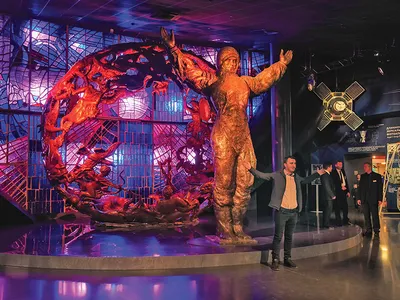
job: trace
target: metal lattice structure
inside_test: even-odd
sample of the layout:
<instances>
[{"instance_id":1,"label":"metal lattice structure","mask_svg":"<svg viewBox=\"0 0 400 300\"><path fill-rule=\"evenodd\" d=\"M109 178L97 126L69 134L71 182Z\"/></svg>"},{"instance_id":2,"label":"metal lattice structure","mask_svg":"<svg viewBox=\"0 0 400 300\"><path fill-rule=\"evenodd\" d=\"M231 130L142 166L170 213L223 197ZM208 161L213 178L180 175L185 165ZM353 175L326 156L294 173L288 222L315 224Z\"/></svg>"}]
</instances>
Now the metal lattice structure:
<instances>
[{"instance_id":1,"label":"metal lattice structure","mask_svg":"<svg viewBox=\"0 0 400 300\"><path fill-rule=\"evenodd\" d=\"M383 199L384 205L380 205L379 212L381 215L383 207L387 207L388 198L389 196L391 201L396 202L397 209L400 211L400 188L399 190L400 182L400 143L394 143L390 144L387 144L387 149L386 166L384 178L383 189Z\"/></svg>"},{"instance_id":2,"label":"metal lattice structure","mask_svg":"<svg viewBox=\"0 0 400 300\"><path fill-rule=\"evenodd\" d=\"M62 25L36 20L17 20L5 15L0 15L0 187L3 196L19 205L21 209L34 214L62 212L64 208L64 202L59 194L53 190L46 177L42 155L42 114L48 93L76 62L90 54L115 44L142 41L136 38L98 32L81 28ZM114 182L120 182L122 175L126 181L126 187L139 191L145 198L150 194L163 188L165 184L160 172L157 162L169 156L176 162L176 150L185 145L188 136L186 126L191 119L190 115L184 108L183 99L198 99L199 95L192 91L185 95L176 84L170 83L166 95L154 95L146 89L130 98L123 98L112 104L102 104L98 118L71 129L60 152L69 170L81 162L76 152L80 145L90 142L90 147L107 147L116 141L123 143L110 159L116 167L111 176ZM242 52L242 75L253 75L266 65L265 55L259 53ZM195 47L184 44L183 48L202 56L209 62L215 64L217 49L209 47ZM173 183L180 187L185 187L185 170L173 170ZM254 114L263 97L252 99L250 116ZM204 155L211 157L211 148L208 144ZM65 115L66 105L61 107L60 113ZM187 153L189 161L191 153Z\"/></svg>"}]
</instances>

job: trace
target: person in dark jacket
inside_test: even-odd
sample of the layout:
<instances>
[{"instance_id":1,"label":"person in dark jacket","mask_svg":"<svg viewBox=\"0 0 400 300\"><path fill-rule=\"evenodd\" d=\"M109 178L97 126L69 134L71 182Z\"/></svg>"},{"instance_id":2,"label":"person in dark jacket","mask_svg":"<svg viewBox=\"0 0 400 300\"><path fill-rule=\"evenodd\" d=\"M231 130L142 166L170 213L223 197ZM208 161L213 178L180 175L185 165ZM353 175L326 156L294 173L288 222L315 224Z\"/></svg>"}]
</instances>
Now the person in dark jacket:
<instances>
[{"instance_id":1,"label":"person in dark jacket","mask_svg":"<svg viewBox=\"0 0 400 300\"><path fill-rule=\"evenodd\" d=\"M265 180L273 180L273 187L269 206L275 210L275 232L273 241L272 258L271 268L276 271L279 270L279 263L280 243L282 239L283 233L285 233L284 248L284 265L291 268L295 268L296 264L291 259L292 237L299 213L302 209L302 197L301 184L306 184L311 182L324 173L323 169L314 174L306 178L301 177L295 173L296 167L296 159L292 156L284 158L284 170L272 173L263 173L252 168L250 164L245 162L244 165L255 177Z\"/></svg>"},{"instance_id":2,"label":"person in dark jacket","mask_svg":"<svg viewBox=\"0 0 400 300\"><path fill-rule=\"evenodd\" d=\"M382 203L383 192L382 177L381 175L372 171L372 167L370 163L364 163L364 169L365 173L361 175L358 191L358 197L357 203L362 206L365 222L365 231L364 235L368 236L372 236L372 227L377 238L379 236L380 226L378 211L378 208ZM371 223L371 218L372 216L373 227Z\"/></svg>"},{"instance_id":3,"label":"person in dark jacket","mask_svg":"<svg viewBox=\"0 0 400 300\"><path fill-rule=\"evenodd\" d=\"M321 176L321 183L322 189L321 198L321 202L323 206L323 227L327 228L331 228L330 223L330 219L332 211L333 203L333 202L336 198L335 190L335 186L333 180L331 176L332 168L332 164L330 163L326 163L322 166L326 173Z\"/></svg>"},{"instance_id":4,"label":"person in dark jacket","mask_svg":"<svg viewBox=\"0 0 400 300\"><path fill-rule=\"evenodd\" d=\"M361 212L360 207L357 203L357 198L359 185L361 177L361 174L357 174L356 176L356 180L353 185L353 187L351 191L351 196L353 200L355 209L359 212Z\"/></svg>"},{"instance_id":5,"label":"person in dark jacket","mask_svg":"<svg viewBox=\"0 0 400 300\"><path fill-rule=\"evenodd\" d=\"M335 186L336 200L335 198L334 207L336 219L337 226L347 225L351 225L348 218L348 206L347 199L350 195L348 183L346 175L343 168L343 162L339 160L335 163L335 168L332 172L331 175L333 179ZM341 217L341 211L343 214L343 220Z\"/></svg>"}]
</instances>

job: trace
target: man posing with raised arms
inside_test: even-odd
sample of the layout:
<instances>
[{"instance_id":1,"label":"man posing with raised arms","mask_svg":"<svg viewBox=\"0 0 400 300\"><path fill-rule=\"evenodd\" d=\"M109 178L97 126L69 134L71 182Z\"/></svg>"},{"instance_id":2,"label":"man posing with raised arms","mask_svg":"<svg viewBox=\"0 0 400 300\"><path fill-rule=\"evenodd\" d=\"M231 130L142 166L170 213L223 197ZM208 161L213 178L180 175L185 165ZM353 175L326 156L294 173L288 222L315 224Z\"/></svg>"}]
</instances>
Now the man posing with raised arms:
<instances>
[{"instance_id":1,"label":"man posing with raised arms","mask_svg":"<svg viewBox=\"0 0 400 300\"><path fill-rule=\"evenodd\" d=\"M310 183L325 172L324 170L319 170L314 174L306 178L301 177L295 173L296 167L296 160L293 156L289 156L284 159L284 169L280 171L272 173L263 173L252 168L250 163L244 162L245 166L255 177L266 180L274 180L274 183L271 196L271 200L269 206L275 210L275 230L272 249L272 262L271 266L272 270L279 271L279 262L280 244L284 232L285 236L284 243L284 266L292 268L296 268L296 264L291 259L292 237L299 213L302 209L302 197L301 184L306 184Z\"/></svg>"}]
</instances>

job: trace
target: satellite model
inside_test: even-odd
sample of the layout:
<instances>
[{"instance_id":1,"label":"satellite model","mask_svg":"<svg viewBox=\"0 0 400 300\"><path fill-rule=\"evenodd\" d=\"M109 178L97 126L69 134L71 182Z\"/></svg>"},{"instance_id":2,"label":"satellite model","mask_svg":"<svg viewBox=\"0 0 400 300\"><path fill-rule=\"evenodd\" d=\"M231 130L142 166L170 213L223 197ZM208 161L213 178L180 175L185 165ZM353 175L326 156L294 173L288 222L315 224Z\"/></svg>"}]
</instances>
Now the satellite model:
<instances>
[{"instance_id":1,"label":"satellite model","mask_svg":"<svg viewBox=\"0 0 400 300\"><path fill-rule=\"evenodd\" d=\"M356 115L353 111L353 103L365 90L356 80L343 92L332 92L324 83L320 83L314 90L314 93L323 101L324 111L321 119L318 124L317 128L321 131L332 121L344 121L353 131L357 129L364 121Z\"/></svg>"}]
</instances>

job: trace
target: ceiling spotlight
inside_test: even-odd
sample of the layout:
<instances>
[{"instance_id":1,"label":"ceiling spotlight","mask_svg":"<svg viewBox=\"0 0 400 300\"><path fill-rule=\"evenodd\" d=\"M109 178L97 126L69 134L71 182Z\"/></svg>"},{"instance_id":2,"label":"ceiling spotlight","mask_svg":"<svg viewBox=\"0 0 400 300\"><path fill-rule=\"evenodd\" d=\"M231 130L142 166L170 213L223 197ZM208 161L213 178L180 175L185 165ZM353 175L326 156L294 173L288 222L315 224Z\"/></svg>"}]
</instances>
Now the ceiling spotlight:
<instances>
[{"instance_id":1,"label":"ceiling spotlight","mask_svg":"<svg viewBox=\"0 0 400 300\"><path fill-rule=\"evenodd\" d=\"M378 67L378 72L383 76L384 76L384 72L382 68L380 67Z\"/></svg>"},{"instance_id":2,"label":"ceiling spotlight","mask_svg":"<svg viewBox=\"0 0 400 300\"><path fill-rule=\"evenodd\" d=\"M309 91L313 91L315 87L316 83L315 76L312 72L308 77L307 80L307 87Z\"/></svg>"}]
</instances>

